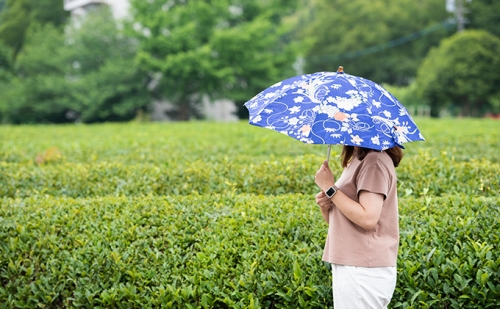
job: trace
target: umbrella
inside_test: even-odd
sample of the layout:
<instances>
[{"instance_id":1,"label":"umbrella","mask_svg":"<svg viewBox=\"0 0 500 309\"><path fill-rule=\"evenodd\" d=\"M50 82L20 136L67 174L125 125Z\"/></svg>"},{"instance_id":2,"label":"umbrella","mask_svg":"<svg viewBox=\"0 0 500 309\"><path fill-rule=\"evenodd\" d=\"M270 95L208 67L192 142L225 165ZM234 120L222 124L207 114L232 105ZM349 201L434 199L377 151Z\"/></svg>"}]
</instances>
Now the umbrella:
<instances>
[{"instance_id":1,"label":"umbrella","mask_svg":"<svg viewBox=\"0 0 500 309\"><path fill-rule=\"evenodd\" d=\"M277 83L264 90L243 105L249 110L249 124L274 130L308 144L329 144L327 159L328 161L332 144L364 147L380 151L397 146L403 148L404 143L414 141L425 140L406 109L394 96L377 83L364 78L347 74L343 70L343 66L336 72L320 72L296 76Z\"/></svg>"}]
</instances>

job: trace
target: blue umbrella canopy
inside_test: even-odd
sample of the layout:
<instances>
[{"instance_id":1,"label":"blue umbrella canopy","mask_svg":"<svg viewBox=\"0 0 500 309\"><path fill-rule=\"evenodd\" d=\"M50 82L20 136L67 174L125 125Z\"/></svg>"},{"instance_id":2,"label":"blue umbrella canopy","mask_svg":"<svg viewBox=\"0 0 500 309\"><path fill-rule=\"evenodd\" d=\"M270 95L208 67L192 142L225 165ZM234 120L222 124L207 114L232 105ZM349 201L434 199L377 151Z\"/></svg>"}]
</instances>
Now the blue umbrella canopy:
<instances>
[{"instance_id":1,"label":"blue umbrella canopy","mask_svg":"<svg viewBox=\"0 0 500 309\"><path fill-rule=\"evenodd\" d=\"M277 83L266 89L244 104L249 111L249 123L256 126L272 129L308 144L330 144L358 146L381 151L396 146L403 148L404 143L413 141L424 140L424 138L406 109L396 98L380 85L364 78L347 74L340 67L338 72L320 72L292 77Z\"/></svg>"}]
</instances>

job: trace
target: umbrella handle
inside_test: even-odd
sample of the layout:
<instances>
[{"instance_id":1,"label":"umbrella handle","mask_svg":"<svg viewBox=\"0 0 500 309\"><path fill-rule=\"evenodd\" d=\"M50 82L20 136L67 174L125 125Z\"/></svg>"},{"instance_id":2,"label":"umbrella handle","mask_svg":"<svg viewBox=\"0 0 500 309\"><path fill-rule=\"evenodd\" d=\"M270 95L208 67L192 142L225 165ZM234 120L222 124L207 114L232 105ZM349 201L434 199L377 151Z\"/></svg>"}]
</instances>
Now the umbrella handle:
<instances>
[{"instance_id":1,"label":"umbrella handle","mask_svg":"<svg viewBox=\"0 0 500 309\"><path fill-rule=\"evenodd\" d=\"M326 161L329 162L330 155L331 151L331 144L328 145L327 156Z\"/></svg>"}]
</instances>

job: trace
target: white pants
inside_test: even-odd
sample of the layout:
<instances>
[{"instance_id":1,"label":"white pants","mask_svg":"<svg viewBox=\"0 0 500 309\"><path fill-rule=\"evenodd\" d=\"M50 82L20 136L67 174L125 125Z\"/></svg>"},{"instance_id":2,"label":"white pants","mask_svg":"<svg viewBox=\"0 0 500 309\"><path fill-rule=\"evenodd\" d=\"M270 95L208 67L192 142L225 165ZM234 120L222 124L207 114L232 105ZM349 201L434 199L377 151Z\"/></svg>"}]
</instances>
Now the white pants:
<instances>
[{"instance_id":1,"label":"white pants","mask_svg":"<svg viewBox=\"0 0 500 309\"><path fill-rule=\"evenodd\" d=\"M334 309L386 309L391 299L396 286L397 274L396 267L378 267L370 268L332 264L333 288Z\"/></svg>"}]
</instances>

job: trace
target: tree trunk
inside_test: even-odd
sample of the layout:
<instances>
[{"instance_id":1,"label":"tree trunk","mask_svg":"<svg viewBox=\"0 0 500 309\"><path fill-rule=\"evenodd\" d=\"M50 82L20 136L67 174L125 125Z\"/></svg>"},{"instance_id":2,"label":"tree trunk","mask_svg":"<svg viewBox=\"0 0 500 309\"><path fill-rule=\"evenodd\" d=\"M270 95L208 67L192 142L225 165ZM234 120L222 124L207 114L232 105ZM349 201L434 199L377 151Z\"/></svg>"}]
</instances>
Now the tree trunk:
<instances>
[{"instance_id":1,"label":"tree trunk","mask_svg":"<svg viewBox=\"0 0 500 309\"><path fill-rule=\"evenodd\" d=\"M179 104L179 109L178 120L181 121L188 121L190 118L190 105L188 100L187 99L183 99L181 102L180 106Z\"/></svg>"}]
</instances>

